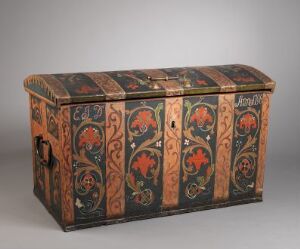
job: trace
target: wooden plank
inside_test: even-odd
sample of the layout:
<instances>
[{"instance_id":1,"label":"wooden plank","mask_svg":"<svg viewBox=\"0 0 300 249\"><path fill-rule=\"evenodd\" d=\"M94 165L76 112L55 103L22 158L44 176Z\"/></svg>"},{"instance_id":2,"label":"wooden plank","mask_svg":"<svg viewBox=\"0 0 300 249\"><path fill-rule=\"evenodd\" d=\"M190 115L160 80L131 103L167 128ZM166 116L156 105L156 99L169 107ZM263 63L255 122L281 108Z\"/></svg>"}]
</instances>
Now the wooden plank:
<instances>
[{"instance_id":1,"label":"wooden plank","mask_svg":"<svg viewBox=\"0 0 300 249\"><path fill-rule=\"evenodd\" d=\"M208 77L215 81L221 88L221 92L231 92L236 91L236 85L233 81L223 74L217 70L211 67L200 67L197 69Z\"/></svg>"},{"instance_id":2,"label":"wooden plank","mask_svg":"<svg viewBox=\"0 0 300 249\"><path fill-rule=\"evenodd\" d=\"M164 144L164 151L163 174L163 198L162 202L163 208L172 208L178 206L179 190L179 180L180 168L181 148L182 124L182 97L178 98L170 98L166 99L165 116Z\"/></svg>"},{"instance_id":3,"label":"wooden plank","mask_svg":"<svg viewBox=\"0 0 300 249\"><path fill-rule=\"evenodd\" d=\"M118 102L114 103L106 103L106 199L106 214L107 218L123 217L125 210L125 102Z\"/></svg>"},{"instance_id":4,"label":"wooden plank","mask_svg":"<svg viewBox=\"0 0 300 249\"><path fill-rule=\"evenodd\" d=\"M66 106L63 106L60 111L60 118L59 116L60 123L59 127L60 127L60 149L62 152L63 157L61 171L61 183L62 209L62 219L64 225L70 225L74 224L74 213L73 190L73 183L72 160L71 132L70 119L70 107Z\"/></svg>"},{"instance_id":5,"label":"wooden plank","mask_svg":"<svg viewBox=\"0 0 300 249\"><path fill-rule=\"evenodd\" d=\"M256 195L260 197L262 197L263 188L264 176L265 167L266 153L267 140L268 134L269 118L269 114L270 104L271 94L264 93L263 96L261 118L261 127L259 139L259 145L258 158L257 167L256 188Z\"/></svg>"},{"instance_id":6,"label":"wooden plank","mask_svg":"<svg viewBox=\"0 0 300 249\"><path fill-rule=\"evenodd\" d=\"M234 102L235 94L230 94L226 95L223 94L219 95L218 116L217 134L216 157L216 170L214 191L214 195L213 202L224 202L228 200L229 194L230 172L231 157L232 139L233 133L234 111Z\"/></svg>"}]
</instances>

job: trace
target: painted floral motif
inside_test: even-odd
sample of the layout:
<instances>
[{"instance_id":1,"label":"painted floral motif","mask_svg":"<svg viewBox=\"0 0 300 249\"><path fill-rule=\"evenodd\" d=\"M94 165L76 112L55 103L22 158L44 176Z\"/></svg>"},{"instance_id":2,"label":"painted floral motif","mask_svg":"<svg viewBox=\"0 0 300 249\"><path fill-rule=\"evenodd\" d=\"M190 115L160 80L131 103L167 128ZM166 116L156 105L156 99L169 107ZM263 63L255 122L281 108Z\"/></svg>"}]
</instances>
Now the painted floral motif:
<instances>
[{"instance_id":1,"label":"painted floral motif","mask_svg":"<svg viewBox=\"0 0 300 249\"><path fill-rule=\"evenodd\" d=\"M194 103L189 100L185 100L186 113L184 121L183 140L182 170L182 181L184 193L184 197L189 199L182 199L184 204L185 202L194 199L198 196L203 196L203 198L211 193L210 181L213 174L214 174L213 153L211 146L211 143L214 138L215 119L216 115L215 111L218 106L204 102L204 98L200 98L197 102Z\"/></svg>"},{"instance_id":2,"label":"painted floral motif","mask_svg":"<svg viewBox=\"0 0 300 249\"><path fill-rule=\"evenodd\" d=\"M134 121L132 122L131 127L132 128L139 128L140 132L144 133L145 132L146 132L151 125L153 129L157 128L157 124L153 118L152 116L152 112L147 110L143 111L139 111Z\"/></svg>"},{"instance_id":3,"label":"painted floral motif","mask_svg":"<svg viewBox=\"0 0 300 249\"><path fill-rule=\"evenodd\" d=\"M204 80L202 78L201 80L197 80L196 83L201 86L205 85L204 86L208 85L208 83Z\"/></svg>"},{"instance_id":4,"label":"painted floral motif","mask_svg":"<svg viewBox=\"0 0 300 249\"><path fill-rule=\"evenodd\" d=\"M78 198L77 199L76 197L75 206L79 208L79 209L84 208L84 206L80 199Z\"/></svg>"},{"instance_id":5,"label":"painted floral motif","mask_svg":"<svg viewBox=\"0 0 300 249\"><path fill-rule=\"evenodd\" d=\"M74 200L78 199L75 211L75 215L76 219L92 219L101 218L105 216L105 197L105 156L105 146L104 117L103 112L99 113L98 110L99 105L86 106L91 112L90 114L92 118L79 119L75 119L73 114L72 126L73 125L72 133L73 141L73 153L72 160L73 158L74 192ZM78 110L78 106L74 106L70 111L80 117L86 112L86 107Z\"/></svg>"},{"instance_id":6,"label":"painted floral motif","mask_svg":"<svg viewBox=\"0 0 300 249\"><path fill-rule=\"evenodd\" d=\"M207 107L203 106L202 106L198 108L197 108L195 112L191 117L191 122L196 122L198 126L203 127L207 124L211 124L213 120L211 115L209 113Z\"/></svg>"},{"instance_id":7,"label":"painted floral motif","mask_svg":"<svg viewBox=\"0 0 300 249\"><path fill-rule=\"evenodd\" d=\"M79 136L79 146L81 149L84 145L85 146L87 150L91 150L94 146L100 146L100 135L99 130L91 126L89 126L83 130Z\"/></svg>"},{"instance_id":8,"label":"painted floral motif","mask_svg":"<svg viewBox=\"0 0 300 249\"><path fill-rule=\"evenodd\" d=\"M249 70L247 66L233 65L226 65L222 66L218 66L214 67L215 69L223 74L234 82L235 84L240 85L253 84L262 83L260 76L256 77L257 73L256 74L256 70Z\"/></svg>"},{"instance_id":9,"label":"painted floral motif","mask_svg":"<svg viewBox=\"0 0 300 249\"><path fill-rule=\"evenodd\" d=\"M257 128L257 124L256 119L251 113L247 113L243 115L241 119L240 119L238 123L238 127L241 129L244 129L246 133L249 133L252 127L253 128Z\"/></svg>"},{"instance_id":10,"label":"painted floral motif","mask_svg":"<svg viewBox=\"0 0 300 249\"><path fill-rule=\"evenodd\" d=\"M131 187L131 188L135 190L135 191L133 194L134 198L133 199L135 203L140 204L144 206L147 206L151 204L153 200L154 197L152 191L149 189L147 189L141 190L142 185L143 185L141 181L137 182L134 174L132 173L131 172L128 176L127 182Z\"/></svg>"},{"instance_id":11,"label":"painted floral motif","mask_svg":"<svg viewBox=\"0 0 300 249\"><path fill-rule=\"evenodd\" d=\"M234 135L236 141L233 156L233 163L231 171L231 178L232 188L231 193L235 196L240 194L247 193L253 190L255 183L255 179L254 179L256 167L257 151L257 137L260 125L259 122L259 118L260 114L258 109L252 107L248 107L241 110L235 108L235 114L237 115L235 124Z\"/></svg>"},{"instance_id":12,"label":"painted floral motif","mask_svg":"<svg viewBox=\"0 0 300 249\"><path fill-rule=\"evenodd\" d=\"M82 188L83 187L84 187L86 191L90 191L95 185L96 181L93 175L89 173L88 173L84 175L81 181Z\"/></svg>"},{"instance_id":13,"label":"painted floral motif","mask_svg":"<svg viewBox=\"0 0 300 249\"><path fill-rule=\"evenodd\" d=\"M237 77L233 77L233 80L239 82L247 83L251 83L256 82L256 79L255 78L250 76L245 77L239 76L235 76Z\"/></svg>"},{"instance_id":14,"label":"painted floral motif","mask_svg":"<svg viewBox=\"0 0 300 249\"><path fill-rule=\"evenodd\" d=\"M127 202L127 211L131 213L131 206L136 212L136 204L144 206L143 212L154 211L145 207L160 202L160 190L161 156L162 139L161 120L160 113L163 108L163 103L158 103L155 108L145 102L141 102L137 105L133 105L132 109L126 107L127 121L127 127L129 146L132 148L131 153L128 157L127 166L128 164L126 180L128 194L131 198ZM144 133L148 130L147 134Z\"/></svg>"},{"instance_id":15,"label":"painted floral motif","mask_svg":"<svg viewBox=\"0 0 300 249\"><path fill-rule=\"evenodd\" d=\"M242 172L242 173L244 176L248 176L250 172L250 171L254 170L254 167L252 163L249 159L245 158L238 164L239 171Z\"/></svg>"},{"instance_id":16,"label":"painted floral motif","mask_svg":"<svg viewBox=\"0 0 300 249\"><path fill-rule=\"evenodd\" d=\"M138 159L132 164L133 169L138 170L140 171L142 175L146 178L148 173L149 169L152 169L155 165L155 160L150 157L151 156L146 155L146 153L142 153L142 155L136 158Z\"/></svg>"},{"instance_id":17,"label":"painted floral motif","mask_svg":"<svg viewBox=\"0 0 300 249\"><path fill-rule=\"evenodd\" d=\"M189 183L186 188L185 191L186 196L190 198L190 199L194 199L195 198L205 190L205 187L200 187L195 183Z\"/></svg>"},{"instance_id":18,"label":"painted floral motif","mask_svg":"<svg viewBox=\"0 0 300 249\"><path fill-rule=\"evenodd\" d=\"M138 86L140 85L138 85L134 83L130 83L128 86L129 89L134 90L140 87Z\"/></svg>"},{"instance_id":19,"label":"painted floral motif","mask_svg":"<svg viewBox=\"0 0 300 249\"><path fill-rule=\"evenodd\" d=\"M79 94L86 94L95 93L99 92L99 89L95 87L91 87L87 85L83 85L79 87L80 88L75 89L75 92Z\"/></svg>"},{"instance_id":20,"label":"painted floral motif","mask_svg":"<svg viewBox=\"0 0 300 249\"><path fill-rule=\"evenodd\" d=\"M151 190L149 189L145 189L141 192L136 194L134 199L136 203L139 203L143 205L147 206L151 204L153 200L153 194Z\"/></svg>"},{"instance_id":21,"label":"painted floral motif","mask_svg":"<svg viewBox=\"0 0 300 249\"><path fill-rule=\"evenodd\" d=\"M196 169L198 171L200 170L201 166L207 164L209 161L205 154L201 148L199 148L196 153L194 153L187 159L187 163L191 166L193 165Z\"/></svg>"}]
</instances>

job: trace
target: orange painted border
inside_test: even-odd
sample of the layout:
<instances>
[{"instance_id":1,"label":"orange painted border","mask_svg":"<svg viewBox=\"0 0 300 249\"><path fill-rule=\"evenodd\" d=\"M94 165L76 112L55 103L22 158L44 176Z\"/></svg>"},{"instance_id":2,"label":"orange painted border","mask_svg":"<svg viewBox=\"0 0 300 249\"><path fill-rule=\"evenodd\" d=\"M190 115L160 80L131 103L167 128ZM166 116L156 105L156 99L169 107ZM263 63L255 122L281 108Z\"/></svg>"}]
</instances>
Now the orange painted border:
<instances>
[{"instance_id":1,"label":"orange painted border","mask_svg":"<svg viewBox=\"0 0 300 249\"><path fill-rule=\"evenodd\" d=\"M119 84L111 78L108 74L102 73L85 73L85 75L86 75L94 81L101 89L105 94L106 96L106 100L116 99L120 99L124 98L126 94L125 92Z\"/></svg>"},{"instance_id":2,"label":"orange painted border","mask_svg":"<svg viewBox=\"0 0 300 249\"><path fill-rule=\"evenodd\" d=\"M270 104L271 94L265 94L267 93L263 94L263 95L261 119L261 127L259 139L259 144L258 159L257 166L256 189L256 195L258 196L262 196L263 188L264 176L265 166L266 154L267 138L268 134L269 118L269 114Z\"/></svg>"},{"instance_id":3,"label":"orange painted border","mask_svg":"<svg viewBox=\"0 0 300 249\"><path fill-rule=\"evenodd\" d=\"M216 156L215 177L215 181L213 202L223 202L228 200L229 196L230 173L231 155L232 141L234 121L234 103L235 95L233 94L223 95L219 95L218 114L217 136L216 147Z\"/></svg>"},{"instance_id":4,"label":"orange painted border","mask_svg":"<svg viewBox=\"0 0 300 249\"><path fill-rule=\"evenodd\" d=\"M236 91L236 85L233 81L223 74L217 70L211 67L199 67L198 70L214 81L220 86L221 90L221 92L227 92Z\"/></svg>"},{"instance_id":5,"label":"orange painted border","mask_svg":"<svg viewBox=\"0 0 300 249\"><path fill-rule=\"evenodd\" d=\"M59 128L60 130L59 137L60 135L60 149L62 152L63 157L62 158L60 174L61 172L61 185L62 207L62 221L64 225L70 225L74 224L74 212L73 189L73 183L72 160L72 145L71 138L70 115L70 107L66 106L67 107L61 107L59 118L60 122Z\"/></svg>"},{"instance_id":6,"label":"orange painted border","mask_svg":"<svg viewBox=\"0 0 300 249\"><path fill-rule=\"evenodd\" d=\"M106 210L106 216L109 218L122 217L125 212L125 102L118 102L114 103L106 103Z\"/></svg>"},{"instance_id":7,"label":"orange painted border","mask_svg":"<svg viewBox=\"0 0 300 249\"><path fill-rule=\"evenodd\" d=\"M43 167L45 178L44 185L45 183L45 205L50 209L51 204L50 195L50 175L49 168L45 167ZM42 134L43 140L47 140L48 139L47 132L47 126L46 107L46 103L45 101L41 101L41 106L42 124Z\"/></svg>"},{"instance_id":8,"label":"orange painted border","mask_svg":"<svg viewBox=\"0 0 300 249\"><path fill-rule=\"evenodd\" d=\"M34 188L38 188L38 184L36 180L36 176L37 177L35 173L36 173L35 169L36 165L35 166L36 162L35 155L36 155L35 150L35 146L34 137L42 134L43 132L43 127L34 120L33 121L32 117L33 101L33 96L31 95L29 95L30 109L30 120L31 124L32 146L32 154L33 176Z\"/></svg>"},{"instance_id":9,"label":"orange painted border","mask_svg":"<svg viewBox=\"0 0 300 249\"><path fill-rule=\"evenodd\" d=\"M180 168L181 148L182 124L182 98L167 98L166 101L165 114L164 147L163 177L163 197L162 204L164 208L170 208L178 206L179 190L179 180Z\"/></svg>"}]
</instances>

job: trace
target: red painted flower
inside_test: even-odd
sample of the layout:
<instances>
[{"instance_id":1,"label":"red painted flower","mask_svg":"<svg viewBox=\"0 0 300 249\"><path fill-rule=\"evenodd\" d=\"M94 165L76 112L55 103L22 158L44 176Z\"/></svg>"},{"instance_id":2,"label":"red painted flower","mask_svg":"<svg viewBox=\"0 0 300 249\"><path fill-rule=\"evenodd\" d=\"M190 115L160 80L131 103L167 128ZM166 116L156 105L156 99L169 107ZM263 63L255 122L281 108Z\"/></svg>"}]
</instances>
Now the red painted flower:
<instances>
[{"instance_id":1,"label":"red painted flower","mask_svg":"<svg viewBox=\"0 0 300 249\"><path fill-rule=\"evenodd\" d=\"M95 178L94 177L94 176L89 173L85 174L87 175L84 175L81 181L81 185L85 188L86 191L88 191L93 188L96 182Z\"/></svg>"},{"instance_id":2,"label":"red painted flower","mask_svg":"<svg viewBox=\"0 0 300 249\"><path fill-rule=\"evenodd\" d=\"M245 129L245 130L247 133L250 132L251 128L257 128L256 118L251 114L249 113L247 113L243 115L241 119L240 119L238 123L238 127L241 129Z\"/></svg>"},{"instance_id":3,"label":"red painted flower","mask_svg":"<svg viewBox=\"0 0 300 249\"><path fill-rule=\"evenodd\" d=\"M130 83L128 86L128 88L134 90L140 87L138 85L134 83Z\"/></svg>"},{"instance_id":4,"label":"red painted flower","mask_svg":"<svg viewBox=\"0 0 300 249\"><path fill-rule=\"evenodd\" d=\"M157 125L156 121L152 118L152 114L151 111L140 111L133 122L132 121L131 128L135 128L138 127L141 132L146 132L149 127L151 126L155 129L157 126Z\"/></svg>"},{"instance_id":5,"label":"red painted flower","mask_svg":"<svg viewBox=\"0 0 300 249\"><path fill-rule=\"evenodd\" d=\"M154 167L155 165L155 160L150 157L151 156L146 155L146 153L142 153L142 155L136 158L138 159L132 164L133 169L137 170L139 169L141 173L144 177L146 177L149 169Z\"/></svg>"},{"instance_id":6,"label":"red painted flower","mask_svg":"<svg viewBox=\"0 0 300 249\"><path fill-rule=\"evenodd\" d=\"M193 153L192 156L189 157L187 161L190 166L194 165L194 166L198 172L202 166L208 163L209 161L205 154L201 148L199 148L196 153Z\"/></svg>"},{"instance_id":7,"label":"red painted flower","mask_svg":"<svg viewBox=\"0 0 300 249\"><path fill-rule=\"evenodd\" d=\"M201 107L196 109L195 113L191 116L191 122L196 121L197 125L201 127L202 127L207 123L212 123L213 120L211 115L209 113L206 107L201 106Z\"/></svg>"},{"instance_id":8,"label":"red painted flower","mask_svg":"<svg viewBox=\"0 0 300 249\"><path fill-rule=\"evenodd\" d=\"M100 146L100 134L98 129L94 128L91 126L89 126L82 131L79 137L79 146L81 149L84 145L85 146L87 150L91 150L94 146Z\"/></svg>"},{"instance_id":9,"label":"red painted flower","mask_svg":"<svg viewBox=\"0 0 300 249\"><path fill-rule=\"evenodd\" d=\"M233 78L233 80L239 82L248 83L255 82L255 78L251 77L252 76L245 77L239 76L237 76Z\"/></svg>"},{"instance_id":10,"label":"red painted flower","mask_svg":"<svg viewBox=\"0 0 300 249\"><path fill-rule=\"evenodd\" d=\"M87 94L91 93L95 93L99 91L99 89L94 87L91 87L87 85L82 85L81 87L75 90L76 93Z\"/></svg>"},{"instance_id":11,"label":"red painted flower","mask_svg":"<svg viewBox=\"0 0 300 249\"><path fill-rule=\"evenodd\" d=\"M246 159L244 159L239 163L238 167L240 171L241 171L244 176L247 176L250 170L254 170L252 169L254 168L252 164L249 160L245 158Z\"/></svg>"},{"instance_id":12,"label":"red painted flower","mask_svg":"<svg viewBox=\"0 0 300 249\"><path fill-rule=\"evenodd\" d=\"M204 80L198 80L195 82L199 85L207 85L207 82Z\"/></svg>"}]
</instances>

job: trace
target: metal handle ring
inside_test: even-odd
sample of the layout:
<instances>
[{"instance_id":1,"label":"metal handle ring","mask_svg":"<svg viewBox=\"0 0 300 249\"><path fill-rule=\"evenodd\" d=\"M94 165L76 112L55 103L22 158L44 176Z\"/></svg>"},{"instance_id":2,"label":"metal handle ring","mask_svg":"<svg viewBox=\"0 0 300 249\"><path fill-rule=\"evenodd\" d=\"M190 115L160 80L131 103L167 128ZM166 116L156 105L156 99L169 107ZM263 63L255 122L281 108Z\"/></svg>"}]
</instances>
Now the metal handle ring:
<instances>
[{"instance_id":1,"label":"metal handle ring","mask_svg":"<svg viewBox=\"0 0 300 249\"><path fill-rule=\"evenodd\" d=\"M40 135L34 138L35 147L35 151L37 159L38 159L40 164L45 167L51 168L52 166L52 148L50 142L47 140L43 140L43 137ZM47 149L47 159L44 158L43 155L42 151L43 145L46 145Z\"/></svg>"}]
</instances>

